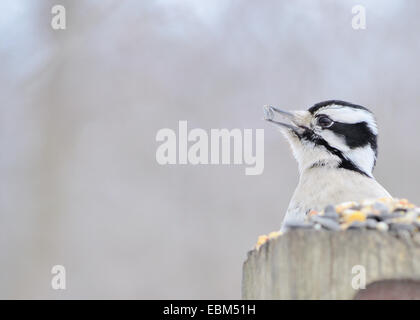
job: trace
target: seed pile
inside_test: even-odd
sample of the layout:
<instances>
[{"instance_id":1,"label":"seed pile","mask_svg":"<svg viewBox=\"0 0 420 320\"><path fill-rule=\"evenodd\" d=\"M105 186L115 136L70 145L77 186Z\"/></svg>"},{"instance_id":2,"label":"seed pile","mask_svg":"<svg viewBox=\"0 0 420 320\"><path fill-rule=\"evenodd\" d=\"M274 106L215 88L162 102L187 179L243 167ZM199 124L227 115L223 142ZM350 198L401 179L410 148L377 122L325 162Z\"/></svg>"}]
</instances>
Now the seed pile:
<instances>
[{"instance_id":1,"label":"seed pile","mask_svg":"<svg viewBox=\"0 0 420 320\"><path fill-rule=\"evenodd\" d=\"M374 200L366 200L359 203L355 202L346 202L335 206L329 205L323 210L319 212L313 210L309 212L304 222L289 222L286 226L286 230L297 229L311 229L320 230L341 231L353 229L363 229L378 230L384 232L389 232L398 236L409 237L420 231L420 208L411 203L406 199L382 198ZM281 235L281 232L272 232L268 236L264 235L259 237L256 246L257 249L268 240Z\"/></svg>"}]
</instances>

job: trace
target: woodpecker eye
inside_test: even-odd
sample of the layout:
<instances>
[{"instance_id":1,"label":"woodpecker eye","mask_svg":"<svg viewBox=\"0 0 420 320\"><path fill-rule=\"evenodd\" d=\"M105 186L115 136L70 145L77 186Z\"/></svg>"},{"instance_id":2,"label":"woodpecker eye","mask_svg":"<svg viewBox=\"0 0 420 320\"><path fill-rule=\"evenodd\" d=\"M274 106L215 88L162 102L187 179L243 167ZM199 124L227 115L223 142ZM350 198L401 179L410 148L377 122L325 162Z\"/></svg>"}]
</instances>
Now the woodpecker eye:
<instances>
[{"instance_id":1,"label":"woodpecker eye","mask_svg":"<svg viewBox=\"0 0 420 320\"><path fill-rule=\"evenodd\" d=\"M317 123L318 121L318 125L324 128L330 127L333 123L333 121L329 118L326 116L321 116L320 118L319 116Z\"/></svg>"}]
</instances>

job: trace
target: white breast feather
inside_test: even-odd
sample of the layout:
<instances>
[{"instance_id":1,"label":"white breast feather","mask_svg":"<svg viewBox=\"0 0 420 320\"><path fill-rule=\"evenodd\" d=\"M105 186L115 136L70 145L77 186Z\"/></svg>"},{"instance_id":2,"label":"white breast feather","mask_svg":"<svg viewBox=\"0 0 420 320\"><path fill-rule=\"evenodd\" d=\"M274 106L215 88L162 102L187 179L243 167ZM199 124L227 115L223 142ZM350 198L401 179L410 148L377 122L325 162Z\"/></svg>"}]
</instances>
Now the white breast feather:
<instances>
[{"instance_id":1,"label":"white breast feather","mask_svg":"<svg viewBox=\"0 0 420 320\"><path fill-rule=\"evenodd\" d=\"M320 167L306 170L302 173L297 187L291 200L281 228L283 230L288 221L304 221L306 214L309 210L315 210L320 211L330 204L335 205L342 202L353 201L361 201L367 199L374 199L382 197L390 197L390 195L374 178L369 178L351 170Z\"/></svg>"}]
</instances>

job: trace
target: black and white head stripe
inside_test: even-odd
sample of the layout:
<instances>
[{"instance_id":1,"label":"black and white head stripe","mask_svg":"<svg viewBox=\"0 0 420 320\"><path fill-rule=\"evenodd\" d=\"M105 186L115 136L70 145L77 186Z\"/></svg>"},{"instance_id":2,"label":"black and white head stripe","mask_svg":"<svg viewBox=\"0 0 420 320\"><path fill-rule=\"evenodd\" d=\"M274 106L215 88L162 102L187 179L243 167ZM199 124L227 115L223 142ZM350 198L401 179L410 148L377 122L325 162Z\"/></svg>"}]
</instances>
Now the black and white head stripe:
<instances>
[{"instance_id":1,"label":"black and white head stripe","mask_svg":"<svg viewBox=\"0 0 420 320\"><path fill-rule=\"evenodd\" d=\"M317 135L311 130L306 129L301 133L296 133L299 137L300 140L305 140L319 146L323 147L329 152L333 155L339 158L340 162L339 163L338 168L348 169L359 173L368 177L371 177L371 175L360 168L350 159L347 158L342 151L331 146L330 146L328 142ZM315 162L312 166L313 167L321 166L325 163L319 162Z\"/></svg>"},{"instance_id":2,"label":"black and white head stripe","mask_svg":"<svg viewBox=\"0 0 420 320\"><path fill-rule=\"evenodd\" d=\"M339 100L331 100L318 103L308 109L313 119L310 130L302 135L303 138L316 144L324 146L330 153L340 158L341 163L340 167L356 171L365 175L370 176L375 165L377 154L377 125L373 113L366 108L362 106Z\"/></svg>"},{"instance_id":3,"label":"black and white head stripe","mask_svg":"<svg viewBox=\"0 0 420 320\"><path fill-rule=\"evenodd\" d=\"M377 157L377 135L373 133L366 122L361 122L352 124L337 122L335 121L328 129L341 136L345 139L346 145L351 149L363 147L369 144Z\"/></svg>"},{"instance_id":4,"label":"black and white head stripe","mask_svg":"<svg viewBox=\"0 0 420 320\"><path fill-rule=\"evenodd\" d=\"M348 107L367 111L371 113L368 109L362 106L344 101L340 100L329 100L321 102L320 102L314 105L310 108L308 110L310 113L314 115L318 110L329 106L336 105L344 107Z\"/></svg>"},{"instance_id":5,"label":"black and white head stripe","mask_svg":"<svg viewBox=\"0 0 420 320\"><path fill-rule=\"evenodd\" d=\"M315 117L322 115L323 114L329 117L336 122L351 124L365 122L366 124L373 134L377 135L377 130L376 121L372 112L366 108L362 106L343 101L337 100L329 100L316 104L307 110Z\"/></svg>"}]
</instances>

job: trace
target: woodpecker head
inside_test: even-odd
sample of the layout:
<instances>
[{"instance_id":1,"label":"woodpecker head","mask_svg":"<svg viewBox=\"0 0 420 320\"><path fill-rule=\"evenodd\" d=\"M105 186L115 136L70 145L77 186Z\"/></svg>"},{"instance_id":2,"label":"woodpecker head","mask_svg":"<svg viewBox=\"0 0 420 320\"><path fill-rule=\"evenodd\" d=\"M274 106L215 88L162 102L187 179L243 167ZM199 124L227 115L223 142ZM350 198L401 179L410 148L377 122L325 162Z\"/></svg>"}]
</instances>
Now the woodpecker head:
<instances>
[{"instance_id":1,"label":"woodpecker head","mask_svg":"<svg viewBox=\"0 0 420 320\"><path fill-rule=\"evenodd\" d=\"M287 112L271 106L265 107L265 119L279 127L291 145L295 157L299 165L299 171L302 172L306 169L321 166L351 170L372 178L372 172L376 162L377 152L377 126L374 116L367 108L347 102L336 100L330 100L315 104L306 111L293 111ZM290 124L273 120L275 112L288 120Z\"/></svg>"}]
</instances>

